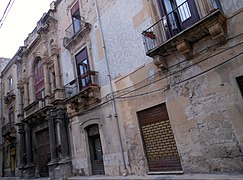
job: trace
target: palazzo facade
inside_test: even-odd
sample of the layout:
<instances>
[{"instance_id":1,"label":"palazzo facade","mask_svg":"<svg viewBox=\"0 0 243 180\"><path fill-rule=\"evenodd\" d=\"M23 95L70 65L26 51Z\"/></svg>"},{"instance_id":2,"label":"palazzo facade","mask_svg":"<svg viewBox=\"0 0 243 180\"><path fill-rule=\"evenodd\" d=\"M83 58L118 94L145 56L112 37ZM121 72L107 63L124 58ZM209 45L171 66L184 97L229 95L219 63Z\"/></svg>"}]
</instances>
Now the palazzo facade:
<instances>
[{"instance_id":1,"label":"palazzo facade","mask_svg":"<svg viewBox=\"0 0 243 180\"><path fill-rule=\"evenodd\" d=\"M71 176L109 175L114 176L157 174L218 173L243 173L243 137L242 133L243 97L242 25L242 11L243 3L239 0L204 0L200 1L190 0L104 0L100 1L96 0L85 1L81 0L57 0L50 5L50 10L44 14L12 59L11 63L1 76L4 86L2 94L7 99L3 109L2 125L13 122L14 131L10 128L8 134L1 133L4 139L11 139L13 132L15 137L10 144L2 145L9 154L3 162L9 166L4 166L4 175L27 178L48 176L52 179L67 178ZM6 88L6 82L12 81L9 77L14 77L15 88L12 96ZM11 120L13 110L15 121Z\"/></svg>"}]
</instances>

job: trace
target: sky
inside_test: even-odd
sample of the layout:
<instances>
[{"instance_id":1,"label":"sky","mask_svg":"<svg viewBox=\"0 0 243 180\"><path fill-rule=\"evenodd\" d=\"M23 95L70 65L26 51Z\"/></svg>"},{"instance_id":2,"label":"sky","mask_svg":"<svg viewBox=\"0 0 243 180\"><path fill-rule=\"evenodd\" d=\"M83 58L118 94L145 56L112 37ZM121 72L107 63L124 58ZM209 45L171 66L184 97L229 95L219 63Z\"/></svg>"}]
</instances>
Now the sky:
<instances>
[{"instance_id":1,"label":"sky","mask_svg":"<svg viewBox=\"0 0 243 180\"><path fill-rule=\"evenodd\" d=\"M53 0L11 0L13 3L12 7L8 14L8 15L0 29L0 57L11 58L13 57L19 48L19 47L24 45L24 41L27 37L29 33L31 33L34 29L37 23L44 13L48 11L50 7L50 5ZM6 7L10 0L0 0L0 20Z\"/></svg>"}]
</instances>

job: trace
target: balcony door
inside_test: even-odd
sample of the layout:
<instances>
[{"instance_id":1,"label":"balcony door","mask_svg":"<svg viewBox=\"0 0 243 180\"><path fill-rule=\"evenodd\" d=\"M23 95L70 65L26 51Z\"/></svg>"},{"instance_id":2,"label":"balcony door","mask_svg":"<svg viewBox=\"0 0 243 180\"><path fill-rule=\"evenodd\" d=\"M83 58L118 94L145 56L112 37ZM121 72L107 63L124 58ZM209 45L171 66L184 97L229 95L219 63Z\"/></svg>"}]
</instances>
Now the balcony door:
<instances>
[{"instance_id":1,"label":"balcony door","mask_svg":"<svg viewBox=\"0 0 243 180\"><path fill-rule=\"evenodd\" d=\"M74 34L78 33L81 29L81 19L79 7L79 3L77 1L76 3L71 9L72 20L73 28L73 34Z\"/></svg>"},{"instance_id":2,"label":"balcony door","mask_svg":"<svg viewBox=\"0 0 243 180\"><path fill-rule=\"evenodd\" d=\"M79 87L80 91L81 89L90 85L91 81L89 74L90 69L89 66L87 51L87 50L85 47L83 50L79 52L76 56L77 71L78 77Z\"/></svg>"},{"instance_id":3,"label":"balcony door","mask_svg":"<svg viewBox=\"0 0 243 180\"><path fill-rule=\"evenodd\" d=\"M192 25L199 20L199 16L197 10L194 0L158 0L159 8L162 16L164 28L165 27L167 38L171 38L172 37L183 30Z\"/></svg>"}]
</instances>

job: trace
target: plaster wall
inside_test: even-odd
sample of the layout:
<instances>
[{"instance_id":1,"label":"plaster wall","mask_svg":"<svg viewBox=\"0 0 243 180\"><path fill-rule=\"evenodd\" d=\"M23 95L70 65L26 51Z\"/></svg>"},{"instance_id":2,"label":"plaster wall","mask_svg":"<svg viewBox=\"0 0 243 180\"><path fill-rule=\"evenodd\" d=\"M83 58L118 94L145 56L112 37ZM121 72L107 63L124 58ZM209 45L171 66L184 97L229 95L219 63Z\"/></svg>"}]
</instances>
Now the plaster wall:
<instances>
[{"instance_id":1,"label":"plaster wall","mask_svg":"<svg viewBox=\"0 0 243 180\"><path fill-rule=\"evenodd\" d=\"M10 107L12 107L14 111L14 123L17 123L17 103L16 99L17 91L17 65L9 61L9 64L7 65L2 73L2 79L1 77L2 82L1 86L2 90L1 94L2 98L2 108L1 106L2 114L2 126L6 125L9 121L9 111ZM10 155L10 150L9 145L11 144L7 141L5 141L4 146L4 152L5 162L4 175L7 176L11 176L11 172ZM15 175L18 176L19 174L17 167L19 166L18 152L19 142L19 137L17 133L16 134L16 139L14 143L16 150L15 163L16 163L15 167ZM4 98L10 90L15 96L15 97L13 101L9 104L5 104L4 102ZM12 89L9 89L9 78L12 77Z\"/></svg>"},{"instance_id":2,"label":"plaster wall","mask_svg":"<svg viewBox=\"0 0 243 180\"><path fill-rule=\"evenodd\" d=\"M194 58L188 61L178 53L174 53L166 57L169 68L167 72L161 73L159 78L148 76L152 70L154 65L148 64L135 71L130 73L115 81L116 87L118 91L120 116L123 126L125 147L128 154L128 160L131 165L130 174L143 174L148 172L146 160L137 118L136 112L153 106L161 103L166 102L168 112L182 164L183 172L188 173L243 172L242 160L243 156L242 131L243 100L235 78L243 75L242 50L242 34L243 30L239 23L242 22L242 12L228 18L227 24L228 31L228 41L224 44L218 44L218 42L207 37L193 45ZM131 92L124 95L124 92ZM141 81L147 78L147 81ZM156 79L162 79L157 82ZM127 87L125 91L123 89Z\"/></svg>"},{"instance_id":3,"label":"plaster wall","mask_svg":"<svg viewBox=\"0 0 243 180\"><path fill-rule=\"evenodd\" d=\"M119 150L117 131L115 120L116 119L111 116L112 112L110 104L107 104L99 110L92 111L81 116L77 116L71 119L70 128L72 143L71 145L72 149L72 162L74 170L83 171L87 175L92 175L91 169L90 154L89 149L87 132L85 128L92 124L98 124L102 147L103 156L104 164L105 171L107 175L119 175L120 171L121 161L121 156Z\"/></svg>"},{"instance_id":4,"label":"plaster wall","mask_svg":"<svg viewBox=\"0 0 243 180\"><path fill-rule=\"evenodd\" d=\"M134 1L122 0L98 2L107 53L107 57L111 70L111 76L119 97L118 104L119 120L124 148L127 155L127 165L131 174L145 174L148 170L137 119L136 112L161 103L166 102L171 123L181 160L184 172L203 172L207 173L216 172L242 172L242 131L242 98L234 77L242 75L243 66L240 55L234 58L234 56L241 52L242 46L241 42L242 36L235 37L243 32L241 25L242 17L240 9L242 5L240 1L220 1L227 16L228 40L226 44L219 44L210 37L206 37L193 45L194 58L188 62L178 53L172 53L166 57L168 66L174 66L167 72L160 72L152 63L152 59L145 56L141 32L150 26L159 17L157 13L151 13L151 9L155 10L154 6L150 6L144 1ZM80 1L81 14L92 26L88 36L84 38L70 51L64 48L62 44L65 36L65 28L71 24L70 9L76 1L65 1L59 5L57 10L58 28L58 43L61 48L60 59L64 84L74 79L76 70L74 56L87 45L92 68L99 72L99 83L101 87L102 97L109 93L107 86L108 82L106 65L102 48L100 29L95 13L93 1ZM111 106L103 106L98 110L76 116L71 119L70 128L72 142L72 162L74 169L84 170L85 174L90 174L89 161L85 132L79 124L93 118L98 119L101 125L100 132L103 137L104 159L106 173L113 175L119 171L116 166L117 158L117 152L116 139L113 135L114 124L107 121L107 117L111 111ZM177 71L179 72L155 82L154 81ZM233 60L218 67L213 67L230 59ZM196 64L202 59L207 59L202 63ZM146 87L135 90L141 85ZM201 76L196 74L204 72ZM132 91L132 93L122 94ZM186 68L192 65L192 68Z\"/></svg>"},{"instance_id":5,"label":"plaster wall","mask_svg":"<svg viewBox=\"0 0 243 180\"><path fill-rule=\"evenodd\" d=\"M0 61L0 73L2 73L2 70L6 67L7 63L11 60L7 58L2 58L1 56ZM2 123L3 119L2 114L3 110L2 112L2 104L3 106L2 98L0 98L0 127L2 127ZM0 162L3 162L3 150L1 146L0 149ZM2 128L0 128L0 143L1 145L3 140L2 135ZM0 78L0 93L2 97L2 78ZM0 172L0 176L4 175L3 174L2 169L3 169L2 167L2 163L0 163L0 167L1 171Z\"/></svg>"}]
</instances>

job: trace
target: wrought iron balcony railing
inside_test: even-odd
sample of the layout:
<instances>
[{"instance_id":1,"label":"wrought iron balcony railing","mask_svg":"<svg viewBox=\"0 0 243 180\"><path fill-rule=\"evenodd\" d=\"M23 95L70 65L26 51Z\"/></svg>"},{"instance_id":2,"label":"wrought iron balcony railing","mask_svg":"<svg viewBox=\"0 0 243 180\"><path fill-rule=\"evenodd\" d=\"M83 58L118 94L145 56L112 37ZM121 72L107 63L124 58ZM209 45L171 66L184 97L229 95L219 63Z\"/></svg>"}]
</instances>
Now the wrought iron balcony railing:
<instances>
[{"instance_id":1,"label":"wrought iron balcony railing","mask_svg":"<svg viewBox=\"0 0 243 180\"><path fill-rule=\"evenodd\" d=\"M65 34L68 39L71 39L73 37L85 28L85 24L86 24L83 17L80 17L80 19L75 19L68 27L65 31Z\"/></svg>"},{"instance_id":2,"label":"wrought iron balcony railing","mask_svg":"<svg viewBox=\"0 0 243 180\"><path fill-rule=\"evenodd\" d=\"M85 90L90 87L98 87L97 78L97 73L99 72L93 71L88 71L82 75L79 76L64 86L64 90L65 98L70 98Z\"/></svg>"},{"instance_id":3,"label":"wrought iron balcony railing","mask_svg":"<svg viewBox=\"0 0 243 180\"><path fill-rule=\"evenodd\" d=\"M15 126L14 122L9 122L11 123L8 123L2 127L2 136L6 136L6 135L11 133L16 132L15 127Z\"/></svg>"},{"instance_id":4,"label":"wrought iron balcony railing","mask_svg":"<svg viewBox=\"0 0 243 180\"><path fill-rule=\"evenodd\" d=\"M221 9L222 8L218 0L207 0L200 2L203 4L197 6L193 3L197 1L191 0L186 0L181 4L173 9L161 19L150 27L144 31L142 33L146 52L147 52L157 47L168 40L175 36L186 29L192 26L201 19L208 15L217 9ZM194 4L195 6L196 7L192 8L191 4Z\"/></svg>"}]
</instances>

